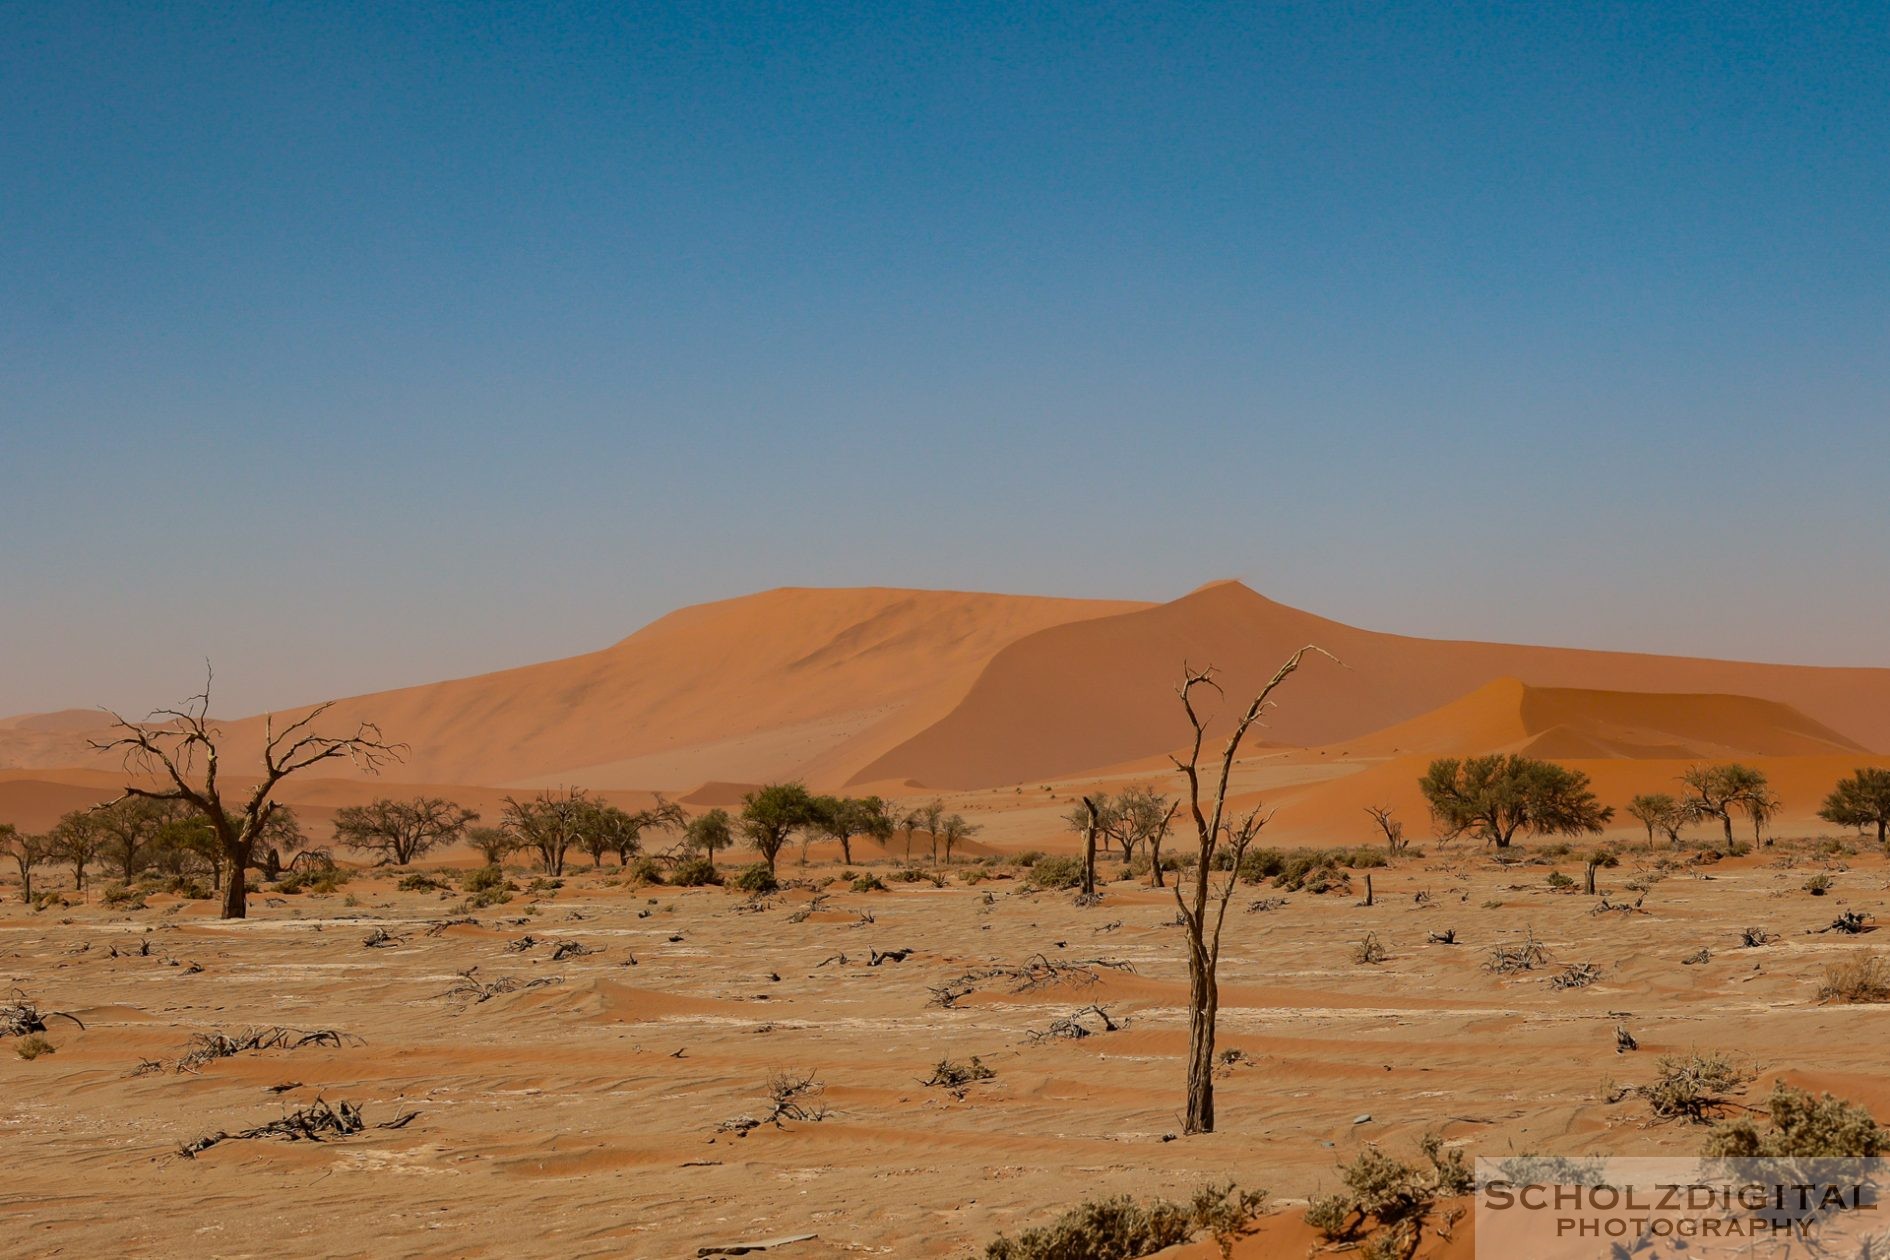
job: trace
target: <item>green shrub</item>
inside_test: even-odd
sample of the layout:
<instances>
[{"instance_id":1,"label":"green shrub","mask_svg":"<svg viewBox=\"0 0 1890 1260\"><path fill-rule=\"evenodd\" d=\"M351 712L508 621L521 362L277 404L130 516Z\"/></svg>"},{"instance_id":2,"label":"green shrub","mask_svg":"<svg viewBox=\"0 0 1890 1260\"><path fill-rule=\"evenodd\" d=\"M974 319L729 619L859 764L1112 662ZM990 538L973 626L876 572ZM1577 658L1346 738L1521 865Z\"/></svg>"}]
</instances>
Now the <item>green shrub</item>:
<instances>
[{"instance_id":1,"label":"green shrub","mask_svg":"<svg viewBox=\"0 0 1890 1260\"><path fill-rule=\"evenodd\" d=\"M107 907L118 909L145 909L143 894L132 890L121 883L113 883L105 886L100 893L100 901Z\"/></svg>"},{"instance_id":2,"label":"green shrub","mask_svg":"<svg viewBox=\"0 0 1890 1260\"><path fill-rule=\"evenodd\" d=\"M887 891L887 886L878 876L870 873L864 873L851 880L850 889L857 893L862 893L878 891Z\"/></svg>"},{"instance_id":3,"label":"green shrub","mask_svg":"<svg viewBox=\"0 0 1890 1260\"><path fill-rule=\"evenodd\" d=\"M719 885L723 883L722 875L707 858L696 857L684 859L676 864L670 873L668 882L673 886L686 888Z\"/></svg>"},{"instance_id":4,"label":"green shrub","mask_svg":"<svg viewBox=\"0 0 1890 1260\"><path fill-rule=\"evenodd\" d=\"M1867 1109L1827 1094L1814 1095L1776 1081L1766 1109L1769 1127L1761 1131L1750 1117L1715 1126L1709 1134L1702 1154L1709 1158L1869 1158L1882 1154L1890 1142Z\"/></svg>"},{"instance_id":5,"label":"green shrub","mask_svg":"<svg viewBox=\"0 0 1890 1260\"><path fill-rule=\"evenodd\" d=\"M736 873L732 881L733 886L742 891L756 895L772 893L778 891L781 885L775 874L765 862L756 862L744 867Z\"/></svg>"},{"instance_id":6,"label":"green shrub","mask_svg":"<svg viewBox=\"0 0 1890 1260\"><path fill-rule=\"evenodd\" d=\"M1813 896L1825 896L1835 884L1835 880L1829 873L1819 872L1806 880L1802 886L1803 890Z\"/></svg>"},{"instance_id":7,"label":"green shrub","mask_svg":"<svg viewBox=\"0 0 1890 1260\"><path fill-rule=\"evenodd\" d=\"M647 855L640 855L629 864L627 874L631 882L638 885L662 885L665 881L662 865L655 859Z\"/></svg>"},{"instance_id":8,"label":"green shrub","mask_svg":"<svg viewBox=\"0 0 1890 1260\"><path fill-rule=\"evenodd\" d=\"M985 1260L1133 1260L1185 1242L1204 1230L1213 1234L1224 1256L1230 1255L1233 1240L1262 1208L1265 1192L1239 1192L1230 1186L1203 1186L1186 1206L1158 1198L1144 1205L1125 1195L1089 1201L1066 1212L1050 1225L1027 1230L1014 1239L1002 1236L987 1246Z\"/></svg>"},{"instance_id":9,"label":"green shrub","mask_svg":"<svg viewBox=\"0 0 1890 1260\"><path fill-rule=\"evenodd\" d=\"M472 894L507 889L508 883L504 870L497 864L465 871L460 877L462 890Z\"/></svg>"},{"instance_id":10,"label":"green shrub","mask_svg":"<svg viewBox=\"0 0 1890 1260\"><path fill-rule=\"evenodd\" d=\"M1373 1238L1389 1243L1408 1237L1408 1226L1422 1218L1439 1197L1469 1193L1475 1178L1461 1150L1444 1151L1440 1137L1429 1133L1419 1141L1423 1162L1399 1160L1375 1146L1367 1146L1351 1163L1340 1167L1343 1192L1313 1200L1306 1213L1306 1220L1332 1240L1354 1236L1367 1225L1374 1223Z\"/></svg>"},{"instance_id":11,"label":"green shrub","mask_svg":"<svg viewBox=\"0 0 1890 1260\"><path fill-rule=\"evenodd\" d=\"M1082 884L1085 863L1081 857L1070 855L1064 856L1044 857L1031 866L1026 881L1027 885L1034 888L1058 890L1076 888Z\"/></svg>"},{"instance_id":12,"label":"green shrub","mask_svg":"<svg viewBox=\"0 0 1890 1260\"><path fill-rule=\"evenodd\" d=\"M1039 850L1028 850L1013 856L1010 860L1016 865L1023 868L1029 868L1034 866L1046 856Z\"/></svg>"},{"instance_id":13,"label":"green shrub","mask_svg":"<svg viewBox=\"0 0 1890 1260\"><path fill-rule=\"evenodd\" d=\"M426 872L413 872L402 877L397 886L400 891L409 892L422 892L443 890L447 887L446 883L437 876Z\"/></svg>"},{"instance_id":14,"label":"green shrub","mask_svg":"<svg viewBox=\"0 0 1890 1260\"><path fill-rule=\"evenodd\" d=\"M1549 874L1546 881L1549 888L1559 891L1574 888L1577 882L1570 876L1556 869Z\"/></svg>"}]
</instances>

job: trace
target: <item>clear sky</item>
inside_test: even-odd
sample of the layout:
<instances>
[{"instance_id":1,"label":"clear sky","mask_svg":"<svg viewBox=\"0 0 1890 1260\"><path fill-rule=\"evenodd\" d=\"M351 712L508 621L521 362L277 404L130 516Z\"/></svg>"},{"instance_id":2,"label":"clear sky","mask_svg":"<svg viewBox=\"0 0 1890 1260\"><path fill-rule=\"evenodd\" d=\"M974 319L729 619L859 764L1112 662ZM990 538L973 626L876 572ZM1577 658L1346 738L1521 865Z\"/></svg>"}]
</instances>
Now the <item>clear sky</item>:
<instances>
[{"instance_id":1,"label":"clear sky","mask_svg":"<svg viewBox=\"0 0 1890 1260\"><path fill-rule=\"evenodd\" d=\"M70 4L0 6L0 713L105 703L140 708L187 693L212 656L228 713L469 673L602 647L677 605L780 585L890 584L1162 599L1231 575L1278 599L1373 628L1443 635L1890 667L1890 7L1862 4L728 5Z\"/></svg>"}]
</instances>

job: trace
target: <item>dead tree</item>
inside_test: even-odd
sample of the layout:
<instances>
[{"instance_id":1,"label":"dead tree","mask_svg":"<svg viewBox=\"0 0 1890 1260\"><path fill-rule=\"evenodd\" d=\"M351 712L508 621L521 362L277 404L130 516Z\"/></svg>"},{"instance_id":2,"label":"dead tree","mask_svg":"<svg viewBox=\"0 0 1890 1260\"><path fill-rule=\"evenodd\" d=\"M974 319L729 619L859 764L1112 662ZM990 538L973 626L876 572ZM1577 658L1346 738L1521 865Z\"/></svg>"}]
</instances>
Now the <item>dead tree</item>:
<instances>
[{"instance_id":1,"label":"dead tree","mask_svg":"<svg viewBox=\"0 0 1890 1260\"><path fill-rule=\"evenodd\" d=\"M373 723L358 723L351 737L317 735L312 726L334 703L319 704L277 731L272 715L264 719L261 777L234 812L226 809L219 779L221 731L209 720L211 677L208 671L204 689L177 708L157 710L138 723L112 712L113 728L123 733L105 742L91 741L96 750L122 752L127 773L157 782L156 788L127 784L117 800L135 798L182 803L200 815L212 831L231 872L224 891L222 919L246 918L246 872L279 807L272 795L283 779L317 764L345 757L366 772L377 773L387 762L401 760L406 746L387 743Z\"/></svg>"},{"instance_id":2,"label":"dead tree","mask_svg":"<svg viewBox=\"0 0 1890 1260\"><path fill-rule=\"evenodd\" d=\"M1409 843L1404 833L1404 823L1393 817L1393 808L1373 805L1365 807L1365 811L1371 816L1385 837L1389 852L1394 855L1403 851Z\"/></svg>"},{"instance_id":3,"label":"dead tree","mask_svg":"<svg viewBox=\"0 0 1890 1260\"><path fill-rule=\"evenodd\" d=\"M1175 894L1187 940L1190 983L1189 1008L1190 1036L1184 1133L1192 1134L1214 1131L1213 1067L1218 1003L1217 974L1223 925L1243 855L1269 817L1255 808L1236 820L1226 818L1226 798L1237 751L1249 728L1269 709L1271 693L1299 668L1307 652L1330 654L1310 645L1299 649L1279 668L1236 721L1224 747L1210 800L1204 802L1200 758L1208 721L1196 709L1194 693L1201 686L1220 692L1211 668L1198 672L1184 665L1184 679L1177 691L1193 733L1186 760L1172 758L1187 782L1187 805L1196 829L1197 851L1191 886L1184 895L1184 880L1176 880ZM1222 854L1228 858L1226 879L1217 886L1211 877Z\"/></svg>"},{"instance_id":4,"label":"dead tree","mask_svg":"<svg viewBox=\"0 0 1890 1260\"><path fill-rule=\"evenodd\" d=\"M1102 821L1098 803L1094 798L1086 796L1081 800L1086 812L1084 863L1082 885L1079 899L1084 905L1094 904L1097 900L1095 877L1096 849L1097 836Z\"/></svg>"}]
</instances>

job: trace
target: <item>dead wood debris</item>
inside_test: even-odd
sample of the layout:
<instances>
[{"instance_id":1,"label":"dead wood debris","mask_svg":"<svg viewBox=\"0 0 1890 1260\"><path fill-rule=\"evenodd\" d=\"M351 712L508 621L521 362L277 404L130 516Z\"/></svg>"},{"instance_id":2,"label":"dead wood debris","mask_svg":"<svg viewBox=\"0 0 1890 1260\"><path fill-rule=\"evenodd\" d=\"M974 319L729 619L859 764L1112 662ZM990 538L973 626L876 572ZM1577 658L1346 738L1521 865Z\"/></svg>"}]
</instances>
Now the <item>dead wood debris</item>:
<instances>
[{"instance_id":1,"label":"dead wood debris","mask_svg":"<svg viewBox=\"0 0 1890 1260\"><path fill-rule=\"evenodd\" d=\"M199 1138L180 1147L177 1154L188 1159L224 1141L265 1139L270 1138L291 1141L321 1141L329 1137L343 1137L360 1133L368 1127L358 1106L344 1100L334 1107L318 1097L314 1102L265 1125L234 1133L223 1131ZM390 1130L403 1128L420 1114L417 1110L399 1113L393 1120L372 1127L379 1129Z\"/></svg>"},{"instance_id":2,"label":"dead wood debris","mask_svg":"<svg viewBox=\"0 0 1890 1260\"><path fill-rule=\"evenodd\" d=\"M929 986L932 1004L948 1009L988 980L1009 980L1012 993L1023 993L1066 982L1084 988L1100 980L1099 968L1133 972L1133 964L1123 961L1098 958L1068 961L1052 961L1039 952L1021 965L1000 965L966 973L941 985Z\"/></svg>"},{"instance_id":3,"label":"dead wood debris","mask_svg":"<svg viewBox=\"0 0 1890 1260\"><path fill-rule=\"evenodd\" d=\"M1588 987L1601 979L1601 969L1593 963L1582 962L1569 964L1563 971L1549 979L1550 987L1556 990L1572 990Z\"/></svg>"},{"instance_id":4,"label":"dead wood debris","mask_svg":"<svg viewBox=\"0 0 1890 1260\"><path fill-rule=\"evenodd\" d=\"M974 1055L966 1062L956 1062L947 1057L941 1058L933 1070L932 1075L921 1082L922 1086L943 1088L960 1100L964 1099L971 1084L995 1078L995 1071L982 1063L978 1056Z\"/></svg>"},{"instance_id":5,"label":"dead wood debris","mask_svg":"<svg viewBox=\"0 0 1890 1260\"><path fill-rule=\"evenodd\" d=\"M470 1005L483 1003L498 995L559 983L563 977L551 976L528 979L516 976L505 976L489 982L480 980L477 976L478 967L474 966L460 973L458 982L436 997L463 1001Z\"/></svg>"},{"instance_id":6,"label":"dead wood debris","mask_svg":"<svg viewBox=\"0 0 1890 1260\"><path fill-rule=\"evenodd\" d=\"M248 1027L232 1035L218 1031L194 1035L187 1044L186 1051L176 1062L174 1070L178 1072L195 1072L207 1063L245 1053L272 1050L297 1050L311 1045L339 1048L345 1045L366 1045L365 1039L333 1029L303 1030L279 1026Z\"/></svg>"},{"instance_id":7,"label":"dead wood debris","mask_svg":"<svg viewBox=\"0 0 1890 1260\"><path fill-rule=\"evenodd\" d=\"M57 1011L41 1011L21 990L15 989L8 1004L0 1005L0 1036L24 1036L47 1032L46 1019L65 1019L84 1030L85 1026L77 1016Z\"/></svg>"},{"instance_id":8,"label":"dead wood debris","mask_svg":"<svg viewBox=\"0 0 1890 1260\"><path fill-rule=\"evenodd\" d=\"M1128 1025L1129 1019L1116 1020L1103 1006L1093 1004L1054 1020L1047 1029L1028 1032L1028 1039L1033 1043L1054 1039L1083 1039L1100 1032L1115 1032ZM1092 1021L1098 1026L1093 1028L1085 1021Z\"/></svg>"}]
</instances>

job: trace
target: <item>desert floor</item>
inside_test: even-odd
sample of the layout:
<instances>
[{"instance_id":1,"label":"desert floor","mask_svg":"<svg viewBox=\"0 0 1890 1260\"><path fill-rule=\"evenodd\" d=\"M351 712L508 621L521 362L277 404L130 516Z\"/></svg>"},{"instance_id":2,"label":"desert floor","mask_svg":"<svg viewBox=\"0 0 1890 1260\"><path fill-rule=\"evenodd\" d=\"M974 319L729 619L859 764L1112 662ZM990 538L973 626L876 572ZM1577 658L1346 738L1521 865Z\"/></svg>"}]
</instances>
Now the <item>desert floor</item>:
<instances>
[{"instance_id":1,"label":"desert floor","mask_svg":"<svg viewBox=\"0 0 1890 1260\"><path fill-rule=\"evenodd\" d=\"M1890 874L1881 856L1786 847L1661 873L1648 853L1601 873L1601 892L1619 902L1645 894L1641 911L1604 911L1579 891L1580 863L1562 859L1576 891L1552 891L1545 861L1502 867L1471 848L1437 849L1374 872L1376 900L1240 886L1230 911L1222 973L1221 1049L1242 1052L1219 1079L1219 1133L1180 1140L1186 970L1170 893L1116 881L1093 908L1011 877L892 884L888 891L795 887L757 903L726 889L635 888L588 869L459 924L461 892L398 892L393 876L361 874L336 895L258 895L248 922L218 923L211 903L152 896L146 908L0 909L0 982L85 1024L50 1023L55 1052L27 1062L0 1041L1 1251L39 1255L690 1256L707 1244L809 1232L819 1237L768 1254L802 1260L853 1255L962 1256L1093 1195L1185 1193L1208 1178L1267 1188L1285 1207L1241 1255L1305 1254L1311 1236L1290 1204L1336 1184L1335 1165L1369 1142L1403 1154L1429 1129L1473 1154L1695 1152L1699 1129L1652 1121L1643 1102L1607 1102L1615 1087L1647 1080L1660 1054L1725 1048L1756 1072L1755 1097L1775 1075L1886 1109L1882 1071L1890 1008L1818 1004L1823 967L1873 938L1814 933L1847 908L1881 916ZM185 1159L182 1143L269 1122L318 1097L360 1106L369 1129L330 1141L230 1140ZM341 1030L346 1045L245 1053L181 1073L172 1066L194 1034L262 1025ZM825 1117L720 1133L725 1121L766 1116L771 1073L813 1074ZM944 1009L930 987L1037 956L1078 970L1034 989L995 975ZM1547 968L1510 977L1485 969L1491 948L1532 932L1554 956ZM939 1060L976 1057L996 1075L955 1095L923 1083ZM1032 1037L1091 1004L1125 1027L1078 1039ZM470 968L479 980L550 981L480 1001L444 996ZM1599 983L1556 991L1548 977L1575 961L1599 965ZM840 871L783 858L782 876L815 885ZM1390 949L1382 964L1354 963L1351 948L1370 931ZM1836 874L1830 896L1803 891L1817 869ZM1741 947L1747 925L1779 934L1774 944ZM1617 1022L1640 1038L1638 1053L1616 1053ZM553 960L566 941L594 952ZM1448 927L1460 944L1426 943ZM372 1127L416 1110L400 1129ZM378 928L396 943L364 946Z\"/></svg>"}]
</instances>

